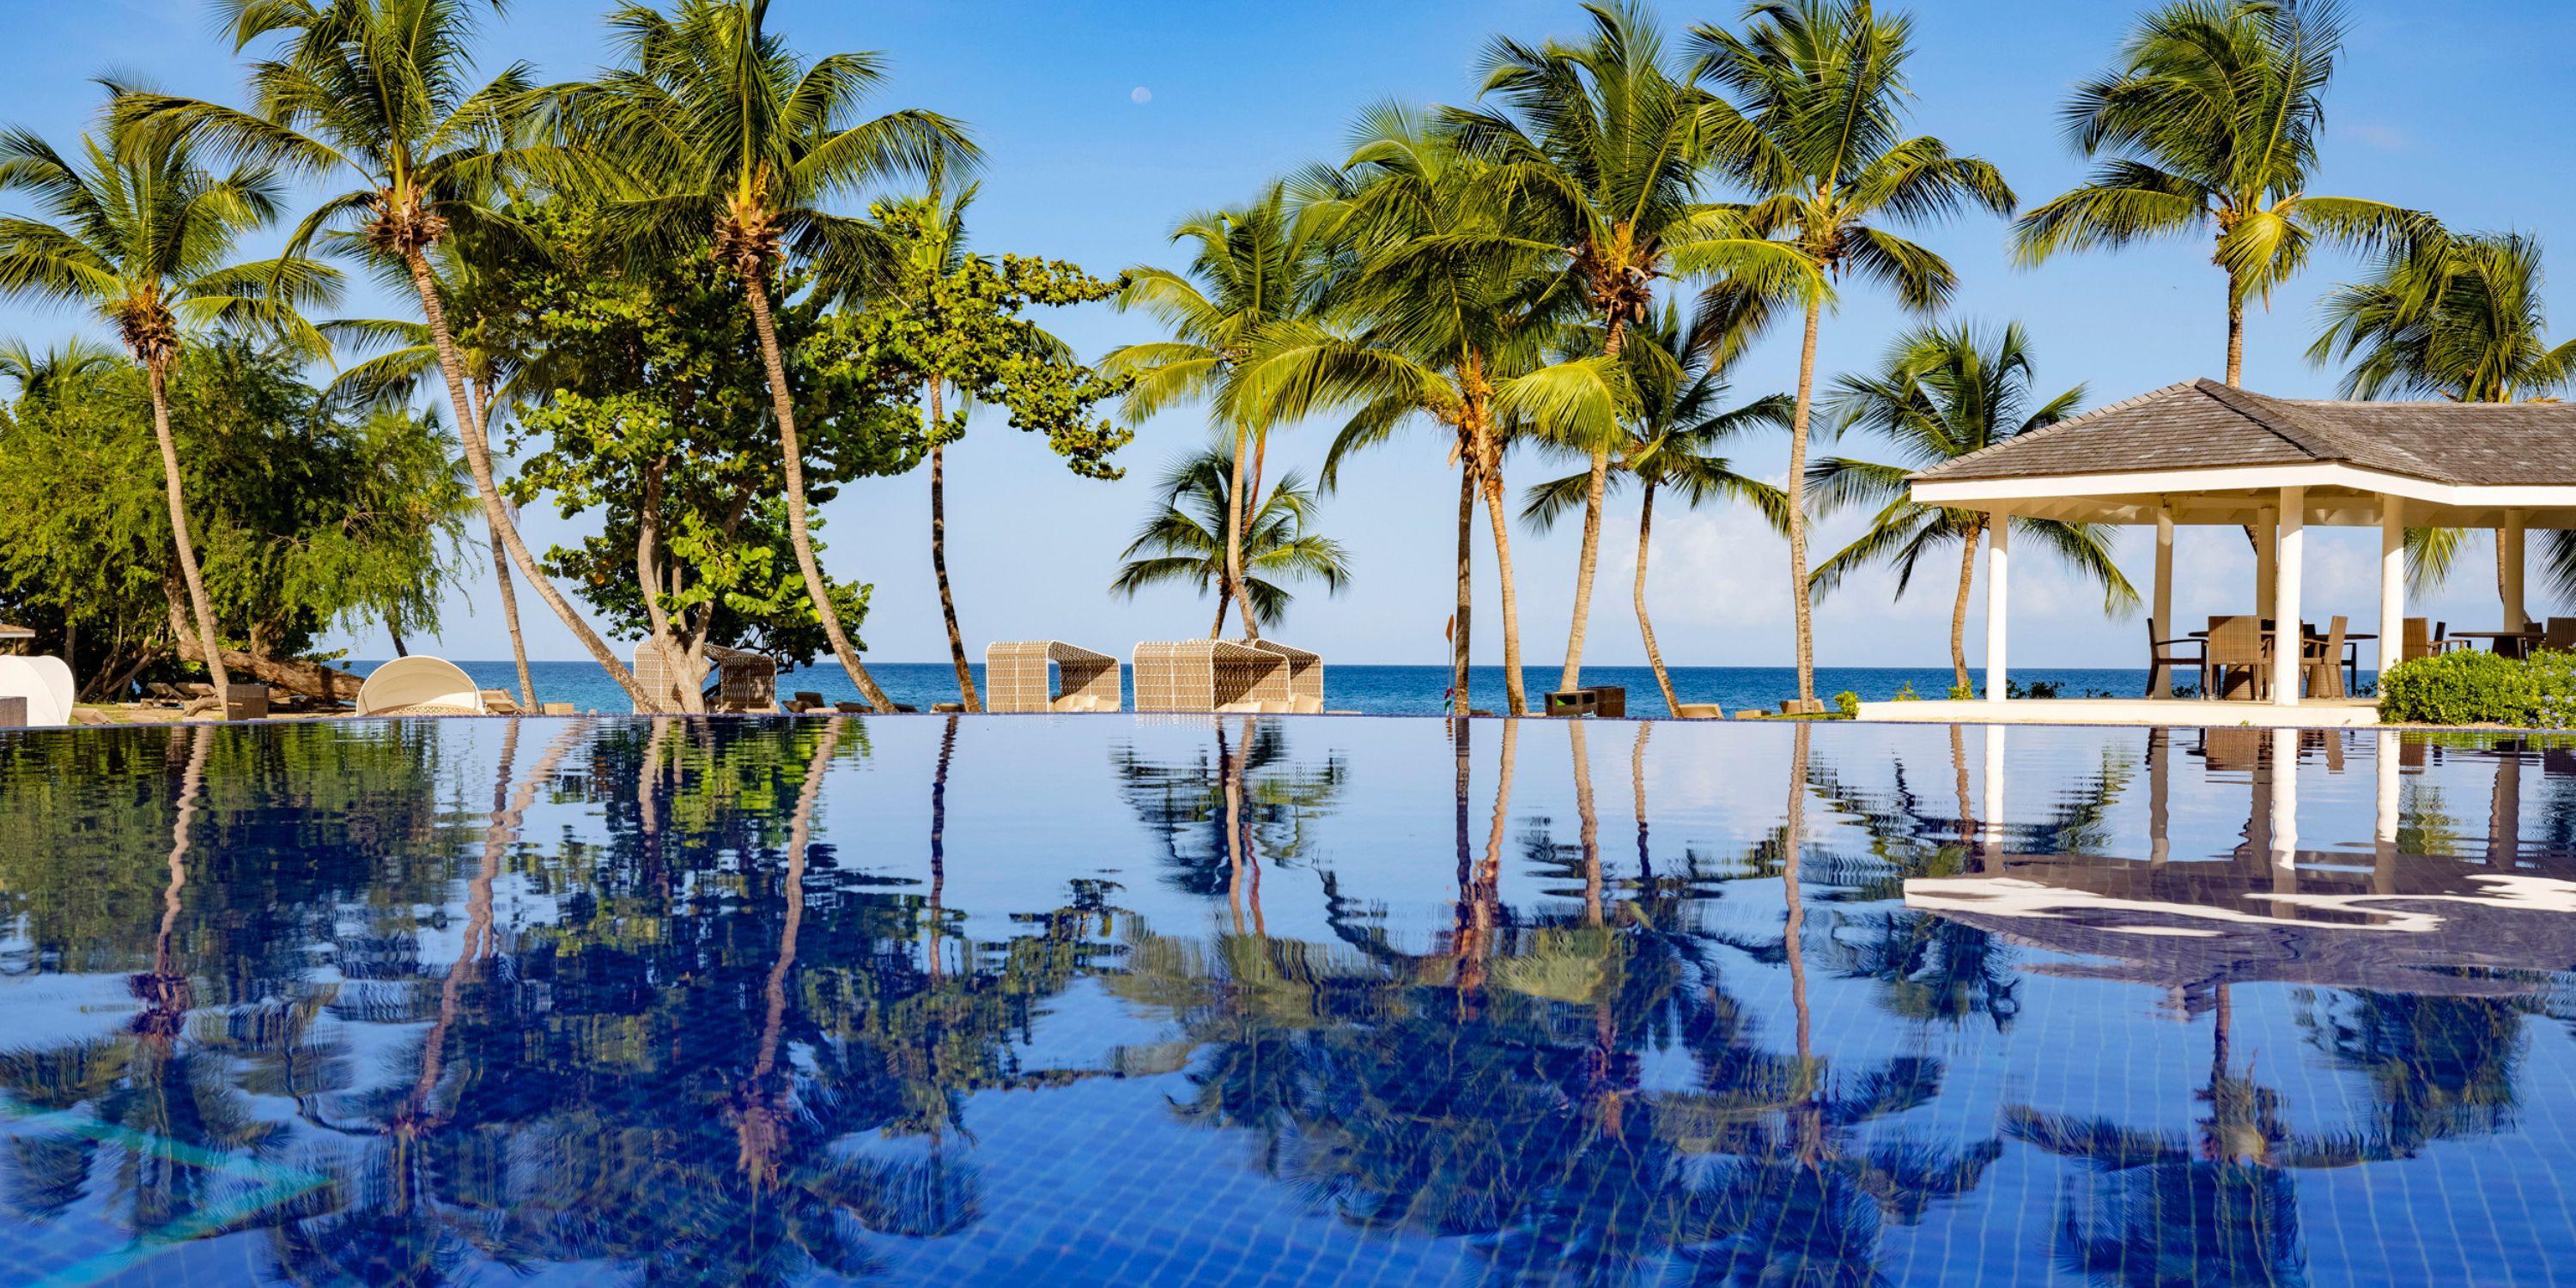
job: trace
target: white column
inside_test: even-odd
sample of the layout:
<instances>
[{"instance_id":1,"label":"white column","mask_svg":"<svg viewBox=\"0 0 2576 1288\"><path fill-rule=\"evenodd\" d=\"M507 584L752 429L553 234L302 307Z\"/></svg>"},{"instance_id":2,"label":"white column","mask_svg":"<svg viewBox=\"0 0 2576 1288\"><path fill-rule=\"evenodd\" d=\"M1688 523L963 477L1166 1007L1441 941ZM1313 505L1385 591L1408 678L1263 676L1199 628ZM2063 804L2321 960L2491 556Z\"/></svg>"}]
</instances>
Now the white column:
<instances>
[{"instance_id":1,"label":"white column","mask_svg":"<svg viewBox=\"0 0 2576 1288\"><path fill-rule=\"evenodd\" d=\"M2383 676L2402 659L2404 623L2406 615L2405 561L2404 557L2405 501L2401 497L2382 495L2381 500L2381 537L2380 602L2377 647L2377 672Z\"/></svg>"},{"instance_id":2,"label":"white column","mask_svg":"<svg viewBox=\"0 0 2576 1288\"><path fill-rule=\"evenodd\" d=\"M1981 840L1986 851L1984 870L2000 873L2001 869L2001 847L2004 836L2006 725L1989 723L1983 729L1983 822Z\"/></svg>"},{"instance_id":3,"label":"white column","mask_svg":"<svg viewBox=\"0 0 2576 1288\"><path fill-rule=\"evenodd\" d=\"M2255 530L2256 578L2256 612L2258 616L2268 611L2274 600L2276 583L2278 522L2274 508L2262 507Z\"/></svg>"},{"instance_id":4,"label":"white column","mask_svg":"<svg viewBox=\"0 0 2576 1288\"><path fill-rule=\"evenodd\" d=\"M2008 580L2010 533L2009 516L1999 511L1992 516L1986 554L1986 659L1984 676L1987 699L1998 701L2005 699L2008 682L2007 637Z\"/></svg>"},{"instance_id":5,"label":"white column","mask_svg":"<svg viewBox=\"0 0 2576 1288\"><path fill-rule=\"evenodd\" d=\"M2296 890L2295 862L2298 840L2299 729L2277 728L2270 731L2271 761L2269 814L2271 858L2276 870L2276 889L2287 894Z\"/></svg>"},{"instance_id":6,"label":"white column","mask_svg":"<svg viewBox=\"0 0 2576 1288\"><path fill-rule=\"evenodd\" d=\"M2170 506L2160 504L2157 513L2156 543L2152 611L2153 632L2164 638L2183 638L2172 616L2172 580L2175 526ZM2157 670L2149 697L2169 699L2172 695L2172 678L2170 670Z\"/></svg>"},{"instance_id":7,"label":"white column","mask_svg":"<svg viewBox=\"0 0 2576 1288\"><path fill-rule=\"evenodd\" d=\"M2277 521L2278 556L2276 561L2272 618L2275 622L2273 700L2276 705L2291 706L2298 705L2303 658L2300 599L2304 536L2304 487L2281 488L2281 506Z\"/></svg>"},{"instance_id":8,"label":"white column","mask_svg":"<svg viewBox=\"0 0 2576 1288\"><path fill-rule=\"evenodd\" d=\"M2381 730L2375 734L2375 842L2392 845L2395 841L2400 820L2400 758L2399 735L2393 730Z\"/></svg>"},{"instance_id":9,"label":"white column","mask_svg":"<svg viewBox=\"0 0 2576 1288\"><path fill-rule=\"evenodd\" d=\"M2520 508L2507 509L2505 526L2499 532L2499 554L2502 573L2502 589L2504 629L2515 631L2523 629L2528 622L2524 604L2525 529L2527 512Z\"/></svg>"}]
</instances>

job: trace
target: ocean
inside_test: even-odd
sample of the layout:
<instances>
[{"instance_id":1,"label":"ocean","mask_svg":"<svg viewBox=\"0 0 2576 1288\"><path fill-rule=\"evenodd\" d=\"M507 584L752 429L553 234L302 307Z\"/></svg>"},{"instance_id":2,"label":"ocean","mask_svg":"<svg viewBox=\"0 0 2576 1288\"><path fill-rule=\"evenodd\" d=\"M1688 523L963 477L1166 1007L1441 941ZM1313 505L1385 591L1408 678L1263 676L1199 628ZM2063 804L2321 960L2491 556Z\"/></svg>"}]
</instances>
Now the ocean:
<instances>
[{"instance_id":1,"label":"ocean","mask_svg":"<svg viewBox=\"0 0 2576 1288\"><path fill-rule=\"evenodd\" d=\"M1438 715L1444 713L1449 668L1423 665L1334 665L1326 662L1326 708L1375 715ZM1773 709L1779 700L1795 696L1795 673L1790 667L1673 667L1668 674L1684 703L1716 703L1729 713L1745 709ZM1945 697L1952 681L1948 667L1819 667L1816 691L1828 701L1847 690L1866 702L1894 698L1907 687L1926 700ZM569 702L582 712L619 713L632 709L623 692L595 665L581 660L531 663L540 702ZM2053 683L2062 697L2133 696L2144 692L2145 671L2134 668L2031 668L2016 668L2015 677L2021 684ZM894 700L928 711L934 703L958 699L953 668L944 663L872 663L870 672ZM1668 716L1649 667L1585 666L1584 684L1625 686L1630 716ZM781 695L803 690L821 692L827 700L856 700L858 695L838 666L827 663L779 677ZM1502 667L1481 665L1471 671L1471 697L1476 709L1503 710ZM516 691L515 667L506 659L457 661L480 686ZM1525 684L1534 710L1562 676L1558 666L1524 668ZM350 665L362 674L381 662L364 660ZM983 667L974 667L980 689Z\"/></svg>"}]
</instances>

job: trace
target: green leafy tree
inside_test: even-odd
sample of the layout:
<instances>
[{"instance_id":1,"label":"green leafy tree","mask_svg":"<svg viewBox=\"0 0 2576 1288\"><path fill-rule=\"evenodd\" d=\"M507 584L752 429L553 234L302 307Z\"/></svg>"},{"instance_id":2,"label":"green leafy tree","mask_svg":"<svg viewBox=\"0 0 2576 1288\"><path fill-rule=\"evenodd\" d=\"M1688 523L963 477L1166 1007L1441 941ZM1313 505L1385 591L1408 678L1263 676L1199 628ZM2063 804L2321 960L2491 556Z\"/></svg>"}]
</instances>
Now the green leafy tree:
<instances>
[{"instance_id":1,"label":"green leafy tree","mask_svg":"<svg viewBox=\"0 0 2576 1288\"><path fill-rule=\"evenodd\" d=\"M250 68L255 110L244 111L201 100L136 91L121 93L115 114L121 122L152 134L199 139L327 184L354 180L357 186L328 196L300 223L289 244L297 252L325 235L347 252L382 266L398 266L417 295L488 527L499 537L517 569L591 657L639 703L642 694L626 665L542 572L507 512L470 387L472 376L446 313L446 299L428 252L451 232L508 231L490 203L509 156L508 137L522 126L532 85L526 64L513 63L479 87L470 76L479 12L501 10L500 0L225 0L219 9L237 51L275 35L280 45Z\"/></svg>"},{"instance_id":2,"label":"green leafy tree","mask_svg":"<svg viewBox=\"0 0 2576 1288\"><path fill-rule=\"evenodd\" d=\"M1211 447L1175 460L1158 485L1158 509L1141 527L1121 557L1127 560L1110 590L1129 598L1145 587L1168 583L1193 584L1201 593L1227 585L1228 551L1223 529L1229 514L1246 513L1235 508L1227 492L1237 474L1229 454L1221 447ZM1328 593L1339 593L1350 577L1349 558L1342 544L1308 530L1316 511L1314 491L1292 470L1275 482L1266 497L1248 512L1240 548L1245 591L1258 624L1276 626L1293 597L1283 583L1310 579L1321 582ZM1229 601L1220 594L1220 616Z\"/></svg>"},{"instance_id":3,"label":"green leafy tree","mask_svg":"<svg viewBox=\"0 0 2576 1288\"><path fill-rule=\"evenodd\" d=\"M242 239L276 219L283 187L273 173L253 166L218 175L198 166L192 149L178 137L123 129L105 140L85 136L77 159L65 156L32 132L0 132L0 190L31 195L43 214L0 217L0 293L85 306L114 328L127 353L146 373L176 567L193 616L198 653L221 700L229 696L214 610L189 526L182 467L170 423L166 382L191 329L223 324L267 329L317 352L321 341L296 310L336 299L338 275L294 252L261 263L236 258Z\"/></svg>"},{"instance_id":4,"label":"green leafy tree","mask_svg":"<svg viewBox=\"0 0 2576 1288\"><path fill-rule=\"evenodd\" d=\"M1923 505L1910 501L1909 475L2064 420L2080 407L2085 389L2079 384L2041 402L2027 335L2017 323L1985 331L1963 324L1919 327L1896 339L1877 372L1842 377L1827 398L1828 419L1842 430L1860 429L1886 440L1904 457L1899 464L1879 464L1841 457L1825 457L1812 465L1809 478L1824 509L1863 504L1880 506L1863 534L1816 569L1814 584L1819 599L1864 566L1894 564L1902 597L1925 554L1957 544L1961 551L1949 643L1957 687L1969 685L1964 633L1979 544L1993 518L1984 512ZM2103 587L2107 612L2134 611L2139 596L2114 564L2111 532L2099 526L2025 517L2014 518L2014 531L2056 553L2079 577Z\"/></svg>"},{"instance_id":5,"label":"green leafy tree","mask_svg":"<svg viewBox=\"0 0 2576 1288\"><path fill-rule=\"evenodd\" d=\"M1635 339L1642 341L1625 361L1639 401L1624 421L1616 471L1607 481L1633 480L1641 490L1633 600L1645 653L1668 711L1678 711L1679 701L1661 656L1648 611L1647 586L1655 501L1659 492L1670 491L1688 508L1723 499L1753 505L1775 528L1786 529L1786 499L1781 490L1738 472L1730 460L1713 452L1753 428L1785 426L1791 411L1790 399L1776 393L1730 409L1720 405L1730 392L1725 372L1760 325L1760 309L1722 309L1688 320L1669 305L1637 324ZM1590 506L1593 480L1587 472L1536 485L1527 492L1524 517L1543 530L1579 502Z\"/></svg>"},{"instance_id":6,"label":"green leafy tree","mask_svg":"<svg viewBox=\"0 0 2576 1288\"><path fill-rule=\"evenodd\" d=\"M1079 477L1114 480L1124 473L1107 459L1134 434L1092 414L1097 404L1122 392L1126 381L1108 377L1076 361L1068 349L1022 314L1032 307L1061 307L1109 299L1120 290L1068 263L1013 255L991 257L968 253L964 216L976 190L972 186L951 197L935 188L924 196L878 202L870 213L883 251L862 254L856 291L867 307L832 319L829 343L864 351L864 369L910 371L919 392L930 475L930 556L963 709L982 710L957 618L947 565L944 446L962 436L975 406L999 406L1017 429L1045 432L1050 446ZM945 400L952 389L959 396L953 412Z\"/></svg>"},{"instance_id":7,"label":"green leafy tree","mask_svg":"<svg viewBox=\"0 0 2576 1288\"><path fill-rule=\"evenodd\" d=\"M1713 157L1753 191L1744 219L1798 252L1827 280L1850 276L1892 291L1906 308L1927 312L1942 305L1955 290L1956 274L1944 258L1887 227L1939 221L1972 206L2009 215L2016 199L1996 167L1978 158L1956 155L1939 138L1903 135L1909 91L1904 72L1914 36L1910 17L1883 14L1867 0L1778 0L1749 7L1749 27L1741 34L1706 25L1693 28L1704 76L1720 96L1702 116ZM1804 494L1818 334L1830 294L1814 288L1805 293L1804 330L1790 436L1789 539L1799 699L1814 701L1814 650Z\"/></svg>"},{"instance_id":8,"label":"green leafy tree","mask_svg":"<svg viewBox=\"0 0 2576 1288\"><path fill-rule=\"evenodd\" d=\"M1620 387L1622 349L1631 328L1651 325L1653 293L1665 278L1720 275L1735 288L1758 298L1813 289L1817 270L1795 251L1754 234L1735 213L1697 199L1708 155L1698 121L1705 98L1646 10L1623 1L1585 5L1590 29L1583 43L1536 45L1498 37L1486 47L1484 97L1500 100L1507 110L1449 109L1444 118L1476 149L1499 163L1497 178L1514 196L1515 232L1563 258L1598 338L1604 402L1624 408L1635 398L1634 386ZM1562 427L1564 442L1590 458L1571 624L1560 689L1579 686L1610 462L1624 436L1620 418L1582 420Z\"/></svg>"},{"instance_id":9,"label":"green leafy tree","mask_svg":"<svg viewBox=\"0 0 2576 1288\"><path fill-rule=\"evenodd\" d=\"M1257 494L1268 428L1278 421L1241 394L1241 377L1262 331L1316 316L1327 272L1315 224L1302 218L1285 185L1273 184L1243 207L1193 213L1177 223L1169 239L1193 249L1186 269L1134 266L1123 272L1118 307L1146 311L1163 324L1171 338L1118 347L1103 358L1105 369L1134 379L1126 400L1127 415L1140 421L1175 403L1203 398L1213 422L1232 431L1234 477L1225 493L1231 501ZM1223 635L1223 602L1231 598L1248 637L1258 638L1259 624L1242 581L1242 514L1236 511L1227 517L1228 566L1215 635ZM1248 485L1239 472L1249 467L1254 475Z\"/></svg>"},{"instance_id":10,"label":"green leafy tree","mask_svg":"<svg viewBox=\"0 0 2576 1288\"><path fill-rule=\"evenodd\" d=\"M2302 269L2318 239L2376 249L2431 232L2430 217L2380 202L2312 194L2323 100L2344 37L2341 9L2333 0L2176 0L2141 17L2110 72L2078 84L2063 112L2067 137L2080 153L2099 162L2084 184L2029 211L2014 225L2017 254L2032 265L2062 251L2115 248L2150 239L2199 235L2212 238L2212 261L2227 275L2225 383L2241 384L2244 310Z\"/></svg>"},{"instance_id":11,"label":"green leafy tree","mask_svg":"<svg viewBox=\"0 0 2576 1288\"><path fill-rule=\"evenodd\" d=\"M866 229L820 208L832 196L898 177L935 175L971 165L977 154L961 124L934 113L910 108L862 119L859 105L887 82L885 62L875 53L835 53L808 62L766 24L769 0L677 0L668 11L633 2L620 6L607 21L624 61L587 84L559 87L552 97L578 151L606 163L604 221L637 255L666 257L703 244L742 284L767 379L782 463L791 546L822 629L853 684L879 709L893 705L866 670L842 624L812 546L804 445L771 295L792 256L814 254L832 243L865 254Z\"/></svg>"}]
</instances>

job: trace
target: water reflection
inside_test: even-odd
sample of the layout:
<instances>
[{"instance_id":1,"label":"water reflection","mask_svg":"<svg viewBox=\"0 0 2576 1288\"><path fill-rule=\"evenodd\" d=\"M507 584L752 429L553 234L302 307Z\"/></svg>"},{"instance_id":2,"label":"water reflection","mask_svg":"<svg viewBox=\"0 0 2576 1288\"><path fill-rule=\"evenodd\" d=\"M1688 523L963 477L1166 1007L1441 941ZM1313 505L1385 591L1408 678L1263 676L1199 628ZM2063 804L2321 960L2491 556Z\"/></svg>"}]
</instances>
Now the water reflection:
<instances>
[{"instance_id":1,"label":"water reflection","mask_svg":"<svg viewBox=\"0 0 2576 1288\"><path fill-rule=\"evenodd\" d=\"M2458 1212L2482 1173L2509 1170L2532 1211L2555 1211L2576 1112L2566 1004L2576 957L2576 744L2392 734L1666 726L1534 721L832 719L346 723L45 734L0 741L0 1245L40 1283L88 1283L207 1247L191 1278L437 1284L535 1272L694 1284L1261 1277L1320 1263L1360 1276L1593 1283L1828 1284L2061 1277L2125 1284L2407 1277L2399 1263L2530 1278L2570 1241L2563 1223Z\"/></svg>"}]
</instances>

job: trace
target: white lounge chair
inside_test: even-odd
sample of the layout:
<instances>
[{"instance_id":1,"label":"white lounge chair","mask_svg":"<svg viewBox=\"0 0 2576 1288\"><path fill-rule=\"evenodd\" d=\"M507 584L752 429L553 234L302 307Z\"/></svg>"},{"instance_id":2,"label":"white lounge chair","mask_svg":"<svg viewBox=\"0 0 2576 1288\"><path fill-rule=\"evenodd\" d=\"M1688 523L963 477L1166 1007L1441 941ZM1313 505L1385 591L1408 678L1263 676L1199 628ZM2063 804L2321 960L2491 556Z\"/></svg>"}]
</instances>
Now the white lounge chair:
<instances>
[{"instance_id":1,"label":"white lounge chair","mask_svg":"<svg viewBox=\"0 0 2576 1288\"><path fill-rule=\"evenodd\" d=\"M61 659L46 654L26 657L0 657L0 697L22 697L26 699L26 719L28 727L53 727L71 724L74 692L73 674Z\"/></svg>"},{"instance_id":2,"label":"white lounge chair","mask_svg":"<svg viewBox=\"0 0 2576 1288\"><path fill-rule=\"evenodd\" d=\"M355 702L357 716L436 715L485 715L489 711L476 684L458 667L443 658L416 654L384 663L365 677Z\"/></svg>"}]
</instances>

